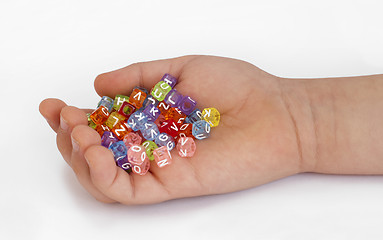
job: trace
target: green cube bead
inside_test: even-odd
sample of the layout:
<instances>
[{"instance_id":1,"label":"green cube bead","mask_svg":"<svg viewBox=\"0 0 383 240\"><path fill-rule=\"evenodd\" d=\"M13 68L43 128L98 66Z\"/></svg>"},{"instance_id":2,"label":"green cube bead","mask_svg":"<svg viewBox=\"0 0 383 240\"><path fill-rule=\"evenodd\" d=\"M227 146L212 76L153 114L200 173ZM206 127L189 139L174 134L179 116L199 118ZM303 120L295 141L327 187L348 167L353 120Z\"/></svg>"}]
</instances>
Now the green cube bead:
<instances>
[{"instance_id":1,"label":"green cube bead","mask_svg":"<svg viewBox=\"0 0 383 240\"><path fill-rule=\"evenodd\" d=\"M151 94L153 97L159 101L163 101L164 100L166 96L171 90L172 89L170 85L163 81L159 81L153 88Z\"/></svg>"},{"instance_id":2,"label":"green cube bead","mask_svg":"<svg viewBox=\"0 0 383 240\"><path fill-rule=\"evenodd\" d=\"M148 141L143 142L142 145L145 149L147 155L149 159L149 160L153 161L154 160L153 151L155 149L159 147L152 141L146 140Z\"/></svg>"},{"instance_id":3,"label":"green cube bead","mask_svg":"<svg viewBox=\"0 0 383 240\"><path fill-rule=\"evenodd\" d=\"M95 129L96 125L92 120L90 117L91 113L87 113L86 115L88 120L88 126L94 129Z\"/></svg>"},{"instance_id":4,"label":"green cube bead","mask_svg":"<svg viewBox=\"0 0 383 240\"><path fill-rule=\"evenodd\" d=\"M129 98L128 96L120 95L116 95L115 98L113 105L113 109L117 111L118 111L123 102L129 102Z\"/></svg>"}]
</instances>

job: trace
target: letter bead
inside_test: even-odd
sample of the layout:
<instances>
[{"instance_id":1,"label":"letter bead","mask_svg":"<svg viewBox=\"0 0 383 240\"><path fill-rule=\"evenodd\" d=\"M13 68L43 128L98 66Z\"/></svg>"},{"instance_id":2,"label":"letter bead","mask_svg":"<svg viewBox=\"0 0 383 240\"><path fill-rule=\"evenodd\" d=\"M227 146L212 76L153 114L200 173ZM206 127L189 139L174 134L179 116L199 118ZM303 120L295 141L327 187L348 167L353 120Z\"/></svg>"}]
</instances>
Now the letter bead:
<instances>
[{"instance_id":1,"label":"letter bead","mask_svg":"<svg viewBox=\"0 0 383 240\"><path fill-rule=\"evenodd\" d=\"M178 140L177 146L178 154L182 157L192 157L194 154L196 149L196 145L192 137L180 137Z\"/></svg>"},{"instance_id":2,"label":"letter bead","mask_svg":"<svg viewBox=\"0 0 383 240\"><path fill-rule=\"evenodd\" d=\"M143 89L139 87L135 87L132 92L129 98L129 102L133 105L138 109L141 108L146 98L147 94L147 93L146 89Z\"/></svg>"},{"instance_id":3,"label":"letter bead","mask_svg":"<svg viewBox=\"0 0 383 240\"><path fill-rule=\"evenodd\" d=\"M159 81L153 88L151 94L153 97L159 101L163 101L168 93L170 92L171 88L171 86L165 82L163 81Z\"/></svg>"},{"instance_id":4,"label":"letter bead","mask_svg":"<svg viewBox=\"0 0 383 240\"><path fill-rule=\"evenodd\" d=\"M153 150L153 153L154 159L157 165L161 168L172 163L172 158L170 152L165 145L161 147L157 148Z\"/></svg>"},{"instance_id":5,"label":"letter bead","mask_svg":"<svg viewBox=\"0 0 383 240\"><path fill-rule=\"evenodd\" d=\"M193 135L196 139L201 140L206 138L210 136L210 133L211 127L205 120L201 120L193 123L192 132Z\"/></svg>"},{"instance_id":6,"label":"letter bead","mask_svg":"<svg viewBox=\"0 0 383 240\"><path fill-rule=\"evenodd\" d=\"M167 73L162 77L161 81L163 81L170 85L171 88L174 88L175 84L176 86L177 80L177 79L173 76Z\"/></svg>"},{"instance_id":7,"label":"letter bead","mask_svg":"<svg viewBox=\"0 0 383 240\"><path fill-rule=\"evenodd\" d=\"M211 125L211 127L215 127L219 125L220 118L220 114L216 108L206 108L202 111L202 115L203 119Z\"/></svg>"},{"instance_id":8,"label":"letter bead","mask_svg":"<svg viewBox=\"0 0 383 240\"><path fill-rule=\"evenodd\" d=\"M103 124L108 118L109 116L109 112L107 108L103 106L101 106L99 107L90 114L92 115L89 116L92 121L97 125Z\"/></svg>"}]
</instances>

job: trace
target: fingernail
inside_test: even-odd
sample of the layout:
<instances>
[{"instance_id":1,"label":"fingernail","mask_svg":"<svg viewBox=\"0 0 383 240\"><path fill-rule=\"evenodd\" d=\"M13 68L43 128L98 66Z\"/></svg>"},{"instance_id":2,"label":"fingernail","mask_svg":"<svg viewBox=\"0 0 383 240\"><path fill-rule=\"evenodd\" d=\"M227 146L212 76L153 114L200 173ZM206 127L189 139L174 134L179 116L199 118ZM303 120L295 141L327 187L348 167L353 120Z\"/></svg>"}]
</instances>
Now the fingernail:
<instances>
[{"instance_id":1,"label":"fingernail","mask_svg":"<svg viewBox=\"0 0 383 240\"><path fill-rule=\"evenodd\" d=\"M60 125L61 129L65 131L68 130L69 126L66 120L60 115Z\"/></svg>"},{"instance_id":2,"label":"fingernail","mask_svg":"<svg viewBox=\"0 0 383 240\"><path fill-rule=\"evenodd\" d=\"M90 165L89 162L89 161L86 156L85 154L84 157L88 165Z\"/></svg>"},{"instance_id":3,"label":"fingernail","mask_svg":"<svg viewBox=\"0 0 383 240\"><path fill-rule=\"evenodd\" d=\"M78 141L76 141L73 137L71 138L72 142L72 148L74 152L78 152L79 150L79 145Z\"/></svg>"}]
</instances>

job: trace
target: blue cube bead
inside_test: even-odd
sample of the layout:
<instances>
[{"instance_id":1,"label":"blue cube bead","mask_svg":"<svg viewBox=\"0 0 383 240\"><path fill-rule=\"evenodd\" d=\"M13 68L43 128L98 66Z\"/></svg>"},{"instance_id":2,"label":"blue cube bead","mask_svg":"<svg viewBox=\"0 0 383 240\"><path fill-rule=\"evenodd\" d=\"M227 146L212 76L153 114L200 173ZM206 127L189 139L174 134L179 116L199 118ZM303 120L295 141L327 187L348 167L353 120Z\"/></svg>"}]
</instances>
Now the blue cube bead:
<instances>
[{"instance_id":1,"label":"blue cube bead","mask_svg":"<svg viewBox=\"0 0 383 240\"><path fill-rule=\"evenodd\" d=\"M142 108L132 114L129 118L127 122L130 128L131 127L133 131L137 131L148 121L148 117L143 113L143 109Z\"/></svg>"},{"instance_id":2,"label":"blue cube bead","mask_svg":"<svg viewBox=\"0 0 383 240\"><path fill-rule=\"evenodd\" d=\"M208 123L204 120L200 120L193 123L192 130L192 134L196 139L201 140L206 138L210 136L210 132L211 128L210 124Z\"/></svg>"},{"instance_id":3,"label":"blue cube bead","mask_svg":"<svg viewBox=\"0 0 383 240\"><path fill-rule=\"evenodd\" d=\"M102 136L101 139L101 145L107 148L109 148L111 144L115 143L115 142L119 141L117 137L111 132L109 131L105 131Z\"/></svg>"},{"instance_id":4,"label":"blue cube bead","mask_svg":"<svg viewBox=\"0 0 383 240\"><path fill-rule=\"evenodd\" d=\"M194 122L202 120L202 112L197 108L187 116L184 122L186 123L190 123L193 124Z\"/></svg>"},{"instance_id":5,"label":"blue cube bead","mask_svg":"<svg viewBox=\"0 0 383 240\"><path fill-rule=\"evenodd\" d=\"M111 112L114 102L114 99L111 98L107 96L103 96L99 102L97 106L98 109L100 106L104 106L109 110L107 111Z\"/></svg>"},{"instance_id":6,"label":"blue cube bead","mask_svg":"<svg viewBox=\"0 0 383 240\"><path fill-rule=\"evenodd\" d=\"M158 147L166 146L169 151L171 151L175 146L175 142L173 138L174 137L172 137L166 133L161 133L156 137L155 142L156 143Z\"/></svg>"},{"instance_id":7,"label":"blue cube bead","mask_svg":"<svg viewBox=\"0 0 383 240\"><path fill-rule=\"evenodd\" d=\"M159 134L160 134L159 130L157 126L154 122L149 122L149 121L145 123L143 127L142 126L140 130L141 132L143 137L147 140L154 141Z\"/></svg>"},{"instance_id":8,"label":"blue cube bead","mask_svg":"<svg viewBox=\"0 0 383 240\"><path fill-rule=\"evenodd\" d=\"M127 152L128 150L126 146L123 141L117 141L119 142L112 143L109 147L109 148L112 152L116 161L125 157L126 155L127 157Z\"/></svg>"},{"instance_id":9,"label":"blue cube bead","mask_svg":"<svg viewBox=\"0 0 383 240\"><path fill-rule=\"evenodd\" d=\"M159 103L158 100L155 99L152 95L148 95L144 102L143 103L142 108L144 109L148 106L155 106L155 108L158 104Z\"/></svg>"}]
</instances>

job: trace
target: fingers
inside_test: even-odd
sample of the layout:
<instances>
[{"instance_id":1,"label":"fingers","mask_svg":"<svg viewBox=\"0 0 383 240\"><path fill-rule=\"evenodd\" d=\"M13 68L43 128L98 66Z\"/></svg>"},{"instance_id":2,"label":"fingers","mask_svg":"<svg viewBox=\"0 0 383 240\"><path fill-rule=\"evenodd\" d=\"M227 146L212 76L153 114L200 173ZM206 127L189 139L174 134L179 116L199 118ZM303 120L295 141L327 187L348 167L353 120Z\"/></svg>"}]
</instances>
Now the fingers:
<instances>
[{"instance_id":1,"label":"fingers","mask_svg":"<svg viewBox=\"0 0 383 240\"><path fill-rule=\"evenodd\" d=\"M56 133L58 129L60 124L60 113L63 107L68 106L62 101L58 99L49 98L42 101L39 106L39 110L42 115L47 121L51 128L52 128Z\"/></svg>"},{"instance_id":2,"label":"fingers","mask_svg":"<svg viewBox=\"0 0 383 240\"><path fill-rule=\"evenodd\" d=\"M73 149L71 157L71 166L76 175L78 180L86 190L98 200L102 202L109 203L115 202L114 200L107 197L96 188L93 184L90 178L89 168L84 157L84 153L90 146L95 145L100 145L101 141L99 134L88 126L78 125L73 130L71 136Z\"/></svg>"},{"instance_id":3,"label":"fingers","mask_svg":"<svg viewBox=\"0 0 383 240\"><path fill-rule=\"evenodd\" d=\"M187 63L198 56L184 56L184 57L146 62L135 63L124 68L97 76L94 83L96 92L101 96L108 96L113 97L117 94L129 95L132 88L139 86L150 89L159 81L165 73L169 73L179 79L183 66Z\"/></svg>"},{"instance_id":4,"label":"fingers","mask_svg":"<svg viewBox=\"0 0 383 240\"><path fill-rule=\"evenodd\" d=\"M128 174L116 165L111 151L101 146L94 145L88 148L85 153L85 157L87 160L90 170L91 179L94 185L103 193L108 197L124 204L144 204L161 202L172 198L171 194L164 187L152 174L148 173L144 176L140 176L136 174Z\"/></svg>"},{"instance_id":5,"label":"fingers","mask_svg":"<svg viewBox=\"0 0 383 240\"><path fill-rule=\"evenodd\" d=\"M63 157L67 163L71 166L71 160L70 162L72 152L72 148L71 133L73 128L78 125L87 125L88 123L86 115L84 111L72 106L67 106L62 109L60 115L59 126L57 130L57 137L56 139L58 148Z\"/></svg>"}]
</instances>

